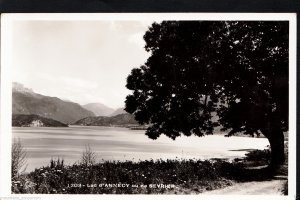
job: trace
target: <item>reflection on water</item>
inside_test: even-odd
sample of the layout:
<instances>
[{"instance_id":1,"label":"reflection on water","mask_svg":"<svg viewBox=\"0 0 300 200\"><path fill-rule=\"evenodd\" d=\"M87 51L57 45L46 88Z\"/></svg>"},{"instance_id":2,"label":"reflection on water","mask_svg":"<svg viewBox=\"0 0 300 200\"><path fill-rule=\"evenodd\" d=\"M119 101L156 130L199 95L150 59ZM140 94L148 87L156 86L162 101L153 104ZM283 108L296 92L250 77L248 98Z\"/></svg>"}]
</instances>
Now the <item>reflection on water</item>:
<instances>
[{"instance_id":1,"label":"reflection on water","mask_svg":"<svg viewBox=\"0 0 300 200\"><path fill-rule=\"evenodd\" d=\"M27 171L32 171L35 167L39 167L48 165L50 159L59 157L64 159L66 164L72 164L78 161L86 145L90 145L93 151L97 153L97 160L131 160L135 161L149 159L186 159L195 158L199 159L222 158L229 158L242 157L250 149L263 149L267 148L268 142L266 138L232 137L226 138L222 135L213 135L201 137L192 136L188 137L178 137L175 141L163 135L156 140L152 140L147 137L144 130L130 130L126 128L108 127L90 127L72 126L67 128L31 127L13 128L13 138L20 138L27 152L28 162Z\"/></svg>"}]
</instances>

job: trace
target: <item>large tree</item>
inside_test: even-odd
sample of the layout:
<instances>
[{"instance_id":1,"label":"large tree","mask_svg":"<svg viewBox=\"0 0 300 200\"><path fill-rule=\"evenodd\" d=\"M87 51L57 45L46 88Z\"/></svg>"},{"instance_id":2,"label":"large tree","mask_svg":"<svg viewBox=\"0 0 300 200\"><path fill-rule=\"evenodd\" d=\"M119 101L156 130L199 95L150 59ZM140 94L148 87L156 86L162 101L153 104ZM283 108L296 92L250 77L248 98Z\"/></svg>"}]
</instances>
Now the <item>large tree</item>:
<instances>
[{"instance_id":1,"label":"large tree","mask_svg":"<svg viewBox=\"0 0 300 200\"><path fill-rule=\"evenodd\" d=\"M221 125L227 131L229 136L239 132L252 135L261 133L269 139L271 150L271 165L276 165L284 162L284 140L283 131L287 131L288 125L288 22L282 21L278 22L268 21L164 21L160 24L154 23L144 35L146 43L145 49L151 54L146 63L138 68L134 68L128 77L126 87L134 92L126 98L126 111L133 114L139 123L150 125L146 132L150 138L155 139L164 134L173 139L182 134L189 136L193 134L199 136L206 134L212 134L215 126Z\"/></svg>"}]
</instances>

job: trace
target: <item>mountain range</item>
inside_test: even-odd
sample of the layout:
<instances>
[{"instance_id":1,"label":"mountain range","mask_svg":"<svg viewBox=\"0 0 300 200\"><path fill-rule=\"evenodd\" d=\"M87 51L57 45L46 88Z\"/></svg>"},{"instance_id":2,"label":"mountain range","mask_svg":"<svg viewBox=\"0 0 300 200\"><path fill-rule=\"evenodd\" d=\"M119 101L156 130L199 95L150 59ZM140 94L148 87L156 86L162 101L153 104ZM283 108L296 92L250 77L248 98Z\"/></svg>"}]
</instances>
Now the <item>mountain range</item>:
<instances>
[{"instance_id":1,"label":"mountain range","mask_svg":"<svg viewBox=\"0 0 300 200\"><path fill-rule=\"evenodd\" d=\"M82 118L84 119L79 120L72 125L92 126L117 126L134 125L138 125L137 121L134 119L133 115L126 113L125 114L121 114L114 116L108 117L104 116L92 117Z\"/></svg>"},{"instance_id":2,"label":"mountain range","mask_svg":"<svg viewBox=\"0 0 300 200\"><path fill-rule=\"evenodd\" d=\"M81 105L70 101L60 99L56 97L45 96L41 94L35 93L32 89L24 87L22 84L14 82L12 90L12 111L13 115L35 115L45 118L56 120L65 124L72 124L78 120L90 117L106 117L113 117L120 114L124 114L128 117L119 118L125 120L123 123L117 120L117 124L123 124L127 123L132 122L129 118L131 119L130 114L126 113L123 107L115 110L103 104L99 103L90 103L85 105ZM27 118L32 119L32 116L30 116ZM103 120L106 122L108 119Z\"/></svg>"},{"instance_id":3,"label":"mountain range","mask_svg":"<svg viewBox=\"0 0 300 200\"><path fill-rule=\"evenodd\" d=\"M84 107L84 108L92 112L97 116L110 116L115 110L101 103L90 103L82 106Z\"/></svg>"},{"instance_id":4,"label":"mountain range","mask_svg":"<svg viewBox=\"0 0 300 200\"><path fill-rule=\"evenodd\" d=\"M49 118L45 118L38 115L31 115L13 114L12 119L12 126L17 127L67 127L69 126L65 124L55 120Z\"/></svg>"},{"instance_id":5,"label":"mountain range","mask_svg":"<svg viewBox=\"0 0 300 200\"><path fill-rule=\"evenodd\" d=\"M85 109L77 103L69 102L64 101L56 97L51 97L38 94L27 88L18 83L14 83L12 93L12 114L33 114L48 118L54 119L63 123L69 124L74 122L80 119L90 116L95 116L94 113Z\"/></svg>"}]
</instances>

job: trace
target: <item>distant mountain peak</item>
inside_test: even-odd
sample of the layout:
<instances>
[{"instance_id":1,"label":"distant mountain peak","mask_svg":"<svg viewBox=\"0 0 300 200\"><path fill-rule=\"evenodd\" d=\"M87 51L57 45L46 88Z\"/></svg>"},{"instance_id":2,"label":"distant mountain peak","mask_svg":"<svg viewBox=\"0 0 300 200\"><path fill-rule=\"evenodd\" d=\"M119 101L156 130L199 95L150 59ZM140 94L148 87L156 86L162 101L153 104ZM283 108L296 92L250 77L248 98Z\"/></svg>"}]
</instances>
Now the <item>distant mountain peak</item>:
<instances>
[{"instance_id":1,"label":"distant mountain peak","mask_svg":"<svg viewBox=\"0 0 300 200\"><path fill-rule=\"evenodd\" d=\"M115 111L110 114L110 116L115 116L121 114L126 114L127 113L124 109L126 108L123 107L121 108L119 108L115 110Z\"/></svg>"},{"instance_id":2,"label":"distant mountain peak","mask_svg":"<svg viewBox=\"0 0 300 200\"><path fill-rule=\"evenodd\" d=\"M23 84L17 82L13 82L12 85L12 91L14 92L27 93L32 94L35 92L30 88L25 87Z\"/></svg>"},{"instance_id":3,"label":"distant mountain peak","mask_svg":"<svg viewBox=\"0 0 300 200\"><path fill-rule=\"evenodd\" d=\"M111 115L114 111L114 109L107 106L101 103L90 103L82 106L84 107L84 108L92 112L97 116L107 116Z\"/></svg>"},{"instance_id":4,"label":"distant mountain peak","mask_svg":"<svg viewBox=\"0 0 300 200\"><path fill-rule=\"evenodd\" d=\"M56 97L52 97L43 95L33 92L33 90L25 87L21 84L17 83L13 83L12 102L12 114L19 114L32 115L30 114L38 115L42 117L49 118L59 121L66 124L69 124L74 122L85 117L94 116L94 113L84 108L77 103L64 101Z\"/></svg>"}]
</instances>

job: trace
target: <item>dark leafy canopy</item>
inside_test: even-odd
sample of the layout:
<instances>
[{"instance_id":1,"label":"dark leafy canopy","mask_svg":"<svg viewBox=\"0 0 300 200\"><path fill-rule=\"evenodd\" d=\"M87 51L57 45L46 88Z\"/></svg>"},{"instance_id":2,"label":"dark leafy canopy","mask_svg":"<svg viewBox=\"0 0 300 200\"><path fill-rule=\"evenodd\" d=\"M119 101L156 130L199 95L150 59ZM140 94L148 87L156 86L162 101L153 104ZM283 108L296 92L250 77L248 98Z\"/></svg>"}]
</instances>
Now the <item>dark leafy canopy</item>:
<instances>
[{"instance_id":1,"label":"dark leafy canopy","mask_svg":"<svg viewBox=\"0 0 300 200\"><path fill-rule=\"evenodd\" d=\"M165 21L160 24L154 23L149 29L144 36L146 43L145 49L152 54L143 66L133 69L127 80L127 88L134 92L126 98L126 111L135 115L137 121L142 124L151 124L145 133L152 139L156 139L160 134L164 134L174 139L181 134L189 136L193 134L199 136L213 133L213 127L220 124L226 129L230 129L230 135L236 132L243 132L247 134L262 133L268 137L276 129L280 131L287 130L288 126L288 22L256 21ZM216 121L215 113L219 117Z\"/></svg>"}]
</instances>

